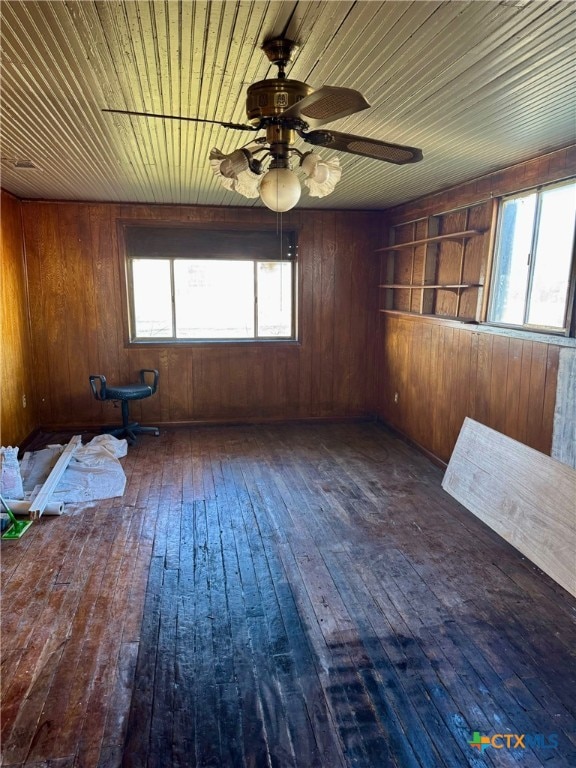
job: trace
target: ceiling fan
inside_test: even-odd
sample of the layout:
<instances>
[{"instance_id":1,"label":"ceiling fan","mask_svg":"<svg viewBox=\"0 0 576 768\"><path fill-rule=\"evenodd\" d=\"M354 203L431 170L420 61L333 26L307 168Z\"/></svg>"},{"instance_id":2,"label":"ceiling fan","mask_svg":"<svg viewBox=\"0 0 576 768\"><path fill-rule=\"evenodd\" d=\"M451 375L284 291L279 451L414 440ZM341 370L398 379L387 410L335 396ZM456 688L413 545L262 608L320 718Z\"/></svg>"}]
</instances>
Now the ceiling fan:
<instances>
[{"instance_id":1,"label":"ceiling fan","mask_svg":"<svg viewBox=\"0 0 576 768\"><path fill-rule=\"evenodd\" d=\"M322 128L327 123L363 110L370 106L361 93L352 89L326 85L316 90L306 83L286 78L285 69L297 47L295 42L282 37L266 40L262 48L270 62L278 67L278 77L255 82L247 88L246 111L249 125L206 119L104 108L103 112L216 124L230 129L257 132L264 129L267 134L226 155L215 148L210 153L210 166L225 188L235 191L247 197L260 197L266 206L275 211L281 212L289 210L297 204L301 191L300 183L292 168L294 157L306 176L305 184L311 196L322 197L333 191L342 174L338 157L325 160L313 151L303 153L293 146L297 136L309 144L400 165L420 161L423 157L420 149Z\"/></svg>"}]
</instances>

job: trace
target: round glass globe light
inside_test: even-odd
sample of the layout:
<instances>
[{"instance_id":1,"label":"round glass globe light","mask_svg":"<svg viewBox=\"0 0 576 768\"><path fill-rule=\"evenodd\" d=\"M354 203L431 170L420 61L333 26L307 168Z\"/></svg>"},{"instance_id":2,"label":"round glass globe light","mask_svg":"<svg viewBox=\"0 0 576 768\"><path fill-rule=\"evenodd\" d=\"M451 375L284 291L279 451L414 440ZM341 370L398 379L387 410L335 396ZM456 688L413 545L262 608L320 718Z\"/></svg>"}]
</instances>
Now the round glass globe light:
<instances>
[{"instance_id":1,"label":"round glass globe light","mask_svg":"<svg viewBox=\"0 0 576 768\"><path fill-rule=\"evenodd\" d=\"M268 171L262 179L260 186L260 196L263 203L270 209L276 212L284 212L290 210L298 203L301 193L301 187L297 176L289 168L276 168Z\"/></svg>"}]
</instances>

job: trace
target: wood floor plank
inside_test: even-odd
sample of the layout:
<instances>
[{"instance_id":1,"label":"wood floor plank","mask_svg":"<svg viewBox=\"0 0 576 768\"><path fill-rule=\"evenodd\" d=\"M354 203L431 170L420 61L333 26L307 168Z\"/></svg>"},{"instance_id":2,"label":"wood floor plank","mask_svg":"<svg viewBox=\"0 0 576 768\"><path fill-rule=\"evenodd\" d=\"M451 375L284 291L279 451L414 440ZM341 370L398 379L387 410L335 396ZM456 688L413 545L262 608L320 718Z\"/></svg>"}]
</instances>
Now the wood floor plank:
<instances>
[{"instance_id":1,"label":"wood floor plank","mask_svg":"<svg viewBox=\"0 0 576 768\"><path fill-rule=\"evenodd\" d=\"M138 440L123 461L128 479L124 498L75 507L60 518L41 519L20 542L2 542L2 766L8 768L261 768L482 768L486 767L565 768L576 763L576 672L574 666L576 600L440 489L442 472L378 424L309 424L163 429L160 438ZM557 750L532 741L525 750L471 748L472 732L555 735Z\"/></svg>"},{"instance_id":2,"label":"wood floor plank","mask_svg":"<svg viewBox=\"0 0 576 768\"><path fill-rule=\"evenodd\" d=\"M298 681L304 681L304 685L299 685L309 706L312 719L326 725L329 718L322 683L323 670L315 669L311 651L316 650L302 637L302 642L297 642L296 630L302 628L301 621L296 622L294 611L295 603L292 591L293 579L299 576L298 569L293 553L290 549L284 556L282 567L291 569L292 576L285 577L279 564L275 564L274 571L278 573L274 580L277 597L285 627L289 627L292 635L291 644ZM327 738L317 738L324 735L325 728L316 727L315 736L318 741L318 755L319 765L326 764L339 765L343 757L336 745ZM263 503L260 494L265 485L264 478L259 474L258 479L254 481L257 487L251 487L251 501L257 505ZM314 765L316 751L311 738L308 743L309 749L305 752L309 765ZM278 526L268 532L268 537L282 537L282 530ZM252 478L253 467L243 466L243 479ZM306 745L301 732L296 743L300 749ZM312 624L308 621L305 626L308 631L314 624L319 630L319 626L312 618ZM265 526L266 518L260 515L258 519L258 525ZM274 648L277 652L281 650L276 639ZM312 602L308 602L313 617ZM306 589L302 583L301 594Z\"/></svg>"},{"instance_id":3,"label":"wood floor plank","mask_svg":"<svg viewBox=\"0 0 576 768\"><path fill-rule=\"evenodd\" d=\"M36 759L49 756L61 757L74 751L85 716L83 702L87 697L89 706L101 684L111 656L117 647L116 636L121 633L122 613L116 617L112 614L122 558L131 522L131 514L122 514L113 506L103 529L95 565L85 586L65 650L63 663L55 676L52 688L48 695L49 703L45 708L44 716L50 725L36 742L30 756ZM99 750L101 734L95 721L100 720L102 729L105 713L100 706L91 711L91 731L94 737L86 751L90 753Z\"/></svg>"}]
</instances>

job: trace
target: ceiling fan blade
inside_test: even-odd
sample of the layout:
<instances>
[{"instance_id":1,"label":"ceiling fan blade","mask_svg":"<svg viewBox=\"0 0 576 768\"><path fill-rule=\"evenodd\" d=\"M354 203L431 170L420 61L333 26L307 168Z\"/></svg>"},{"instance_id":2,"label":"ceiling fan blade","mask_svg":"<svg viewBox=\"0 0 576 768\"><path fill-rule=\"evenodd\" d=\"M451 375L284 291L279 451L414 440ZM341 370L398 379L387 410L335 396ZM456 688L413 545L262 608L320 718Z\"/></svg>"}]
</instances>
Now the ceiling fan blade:
<instances>
[{"instance_id":1,"label":"ceiling fan blade","mask_svg":"<svg viewBox=\"0 0 576 768\"><path fill-rule=\"evenodd\" d=\"M174 120L187 121L220 125L222 127L248 131L255 131L259 129L249 125L205 119L190 117L176 116L163 114L131 111L127 110L107 109L102 109L101 112L138 116Z\"/></svg>"},{"instance_id":2,"label":"ceiling fan blade","mask_svg":"<svg viewBox=\"0 0 576 768\"><path fill-rule=\"evenodd\" d=\"M356 90L332 86L323 86L308 96L304 97L295 104L283 111L282 117L299 118L305 121L310 128L315 128L337 119L344 117L370 107L363 95Z\"/></svg>"},{"instance_id":3,"label":"ceiling fan blade","mask_svg":"<svg viewBox=\"0 0 576 768\"><path fill-rule=\"evenodd\" d=\"M321 131L299 132L300 137L314 145L322 146L340 151L367 157L396 164L414 163L423 159L422 151L418 148L385 142L360 136L328 130Z\"/></svg>"}]
</instances>

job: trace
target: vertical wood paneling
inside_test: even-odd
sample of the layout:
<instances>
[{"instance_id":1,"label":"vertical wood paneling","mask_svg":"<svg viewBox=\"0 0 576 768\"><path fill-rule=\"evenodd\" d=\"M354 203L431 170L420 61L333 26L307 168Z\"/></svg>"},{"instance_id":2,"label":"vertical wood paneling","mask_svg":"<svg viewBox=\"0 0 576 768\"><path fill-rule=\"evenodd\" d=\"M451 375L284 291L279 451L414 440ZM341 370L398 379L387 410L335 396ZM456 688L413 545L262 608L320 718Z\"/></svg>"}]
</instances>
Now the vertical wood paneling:
<instances>
[{"instance_id":1,"label":"vertical wood paneling","mask_svg":"<svg viewBox=\"0 0 576 768\"><path fill-rule=\"evenodd\" d=\"M447 432L448 436L459 433L466 414L470 411L471 400L471 392L474 387L474 366L473 355L475 351L473 346L474 334L455 332L457 346L455 350L455 366L453 386L450 396L450 414ZM469 375L468 392L461 398L454 395L462 389L462 382L466 380Z\"/></svg>"},{"instance_id":2,"label":"vertical wood paneling","mask_svg":"<svg viewBox=\"0 0 576 768\"><path fill-rule=\"evenodd\" d=\"M428 363L430 372L427 383L427 389L433 388L436 393L436 399L428 411L429 424L428 428L433 454L438 450L437 444L439 440L439 431L444 428L442 408L445 393L442 386L443 364L443 352L442 348L443 336L440 329L434 326L430 328L431 333L430 354ZM418 396L420 387L415 382L412 397ZM410 416L412 398L405 406L405 412ZM407 372L403 378L410 381L414 378L411 372ZM411 368L413 355L408 347L408 354L410 361ZM419 406L423 407L424 403Z\"/></svg>"},{"instance_id":3,"label":"vertical wood paneling","mask_svg":"<svg viewBox=\"0 0 576 768\"><path fill-rule=\"evenodd\" d=\"M557 397L554 412L554 428L552 452L552 456L576 469L576 348L560 350L559 359Z\"/></svg>"},{"instance_id":4,"label":"vertical wood paneling","mask_svg":"<svg viewBox=\"0 0 576 768\"><path fill-rule=\"evenodd\" d=\"M541 447L540 450L551 455L554 424L554 416L558 385L558 376L560 352L560 348L551 344L547 348L546 376L542 417Z\"/></svg>"},{"instance_id":5,"label":"vertical wood paneling","mask_svg":"<svg viewBox=\"0 0 576 768\"><path fill-rule=\"evenodd\" d=\"M307 324L311 336L310 341L314 360L320 356L322 303L319 291L315 289L312 293L312 307L313 311ZM324 235L323 230L323 222L319 222L318 226L314 228L313 237L313 265L311 273L312 285L320 286L322 282L322 263L321 252ZM311 364L310 368L311 378L312 401L314 405L314 415L319 415L321 411L323 373L322 368Z\"/></svg>"},{"instance_id":6,"label":"vertical wood paneling","mask_svg":"<svg viewBox=\"0 0 576 768\"><path fill-rule=\"evenodd\" d=\"M335 215L333 222L338 255L334 260L334 318L333 329L338 332L333 335L334 371L346 371L346 375L333 376L333 396L336 401L349 401L355 409L361 408L363 393L369 388L368 401L373 404L373 395L374 347L362 349L355 341L359 327L365 323L370 329L369 333L373 336L375 332L377 319L376 305L377 293L376 285L365 282L365 263L372 236L370 230L356 229L353 240L349 235L349 227L345 217ZM363 381L362 377L366 371L370 372L367 381ZM357 311L349 311L352 306L357 306Z\"/></svg>"},{"instance_id":7,"label":"vertical wood paneling","mask_svg":"<svg viewBox=\"0 0 576 768\"><path fill-rule=\"evenodd\" d=\"M438 340L437 347L438 352L437 359L437 370L436 375L438 399L438 407L436 411L436 417L433 422L433 454L444 453L444 446L452 401L452 376L453 366L445 365L442 361L456 359L453 349L453 343L454 329L450 327L444 328L436 326L433 331Z\"/></svg>"},{"instance_id":8,"label":"vertical wood paneling","mask_svg":"<svg viewBox=\"0 0 576 768\"><path fill-rule=\"evenodd\" d=\"M519 403L527 401L530 393L530 372L532 361L532 354L534 345L528 341L522 341L521 375L518 396ZM520 442L527 443L528 437L528 422L530 415L525 411L518 410L517 438Z\"/></svg>"},{"instance_id":9,"label":"vertical wood paneling","mask_svg":"<svg viewBox=\"0 0 576 768\"><path fill-rule=\"evenodd\" d=\"M492 357L489 365L490 379L488 419L492 427L500 432L504 432L506 424L506 413L508 409L508 404L506 398L506 389L508 370L508 358L510 341L508 337L494 336L492 340Z\"/></svg>"},{"instance_id":10,"label":"vertical wood paneling","mask_svg":"<svg viewBox=\"0 0 576 768\"><path fill-rule=\"evenodd\" d=\"M576 146L567 147L536 158L464 183L387 210L387 215L390 225L396 225L433 215L443 211L449 211L466 206L473 206L481 202L540 184L549 183L573 176L576 172Z\"/></svg>"},{"instance_id":11,"label":"vertical wood paneling","mask_svg":"<svg viewBox=\"0 0 576 768\"><path fill-rule=\"evenodd\" d=\"M459 327L420 319L385 316L381 352L385 385L380 387L378 416L438 458L447 462L457 439L463 420L467 416L547 454L551 449L559 347L540 342L519 340L475 331L466 326ZM394 403L394 392L398 392L398 404Z\"/></svg>"},{"instance_id":12,"label":"vertical wood paneling","mask_svg":"<svg viewBox=\"0 0 576 768\"><path fill-rule=\"evenodd\" d=\"M50 318L52 313L57 314L57 305L50 306L50 299L45 290L46 280L44 273L44 258L55 250L46 237L46 210L37 210L35 218L35 227L31 237L26 239L26 252L32 254L39 254L28 261L28 280L37 273L38 279L32 282L34 289L30 288L30 311L32 328L36 317ZM42 378L36 374L34 378L35 398L37 405L37 415L40 424L44 422L46 414L52 411L51 397L55 387L45 386L51 379L50 360L58 353L54 350L53 329L52 323L48 323L43 336L43 343L40 345L32 343L33 363L34 372L42 371ZM34 330L32 330L32 340L34 340Z\"/></svg>"},{"instance_id":13,"label":"vertical wood paneling","mask_svg":"<svg viewBox=\"0 0 576 768\"><path fill-rule=\"evenodd\" d=\"M546 345L536 345L532 352L530 375L530 392L531 406L527 423L528 427L528 444L540 450L542 443L546 441L541 432L544 406L546 379L547 353L547 349ZM554 385L554 392L556 388Z\"/></svg>"},{"instance_id":14,"label":"vertical wood paneling","mask_svg":"<svg viewBox=\"0 0 576 768\"><path fill-rule=\"evenodd\" d=\"M334 370L334 352L335 314L334 294L335 288L335 262L338 257L338 244L335 239L335 213L329 213L327 217L323 217L321 240L318 244L321 280L315 294L320 298L319 306L321 310L318 319L319 342L318 349L320 358L325 361L320 370L321 375L320 415L330 415L333 396Z\"/></svg>"},{"instance_id":15,"label":"vertical wood paneling","mask_svg":"<svg viewBox=\"0 0 576 768\"><path fill-rule=\"evenodd\" d=\"M491 334L486 327L480 332L472 326L400 315L382 317L378 340L378 416L441 460L448 462L465 415L545 453L551 452L560 347L553 343L524 339L521 333L507 335ZM576 174L575 152L560 150L387 211L387 225L394 228L398 243L415 237L410 230L428 217L441 215L447 232L470 227L487 231L482 235L467 242L464 282L486 279L493 199L541 183L552 182ZM439 282L455 280L456 258L453 243L442 243L443 264L438 276ZM467 291L461 296L459 316L476 316L477 291ZM397 259L395 279L406 276L409 258L404 250ZM448 311L450 298L448 292L438 291L437 311ZM398 308L406 309L400 298L396 299ZM394 403L394 392L399 393L399 403Z\"/></svg>"},{"instance_id":16,"label":"vertical wood paneling","mask_svg":"<svg viewBox=\"0 0 576 768\"><path fill-rule=\"evenodd\" d=\"M434 348L432 343L433 327L423 325L414 329L413 345L410 353L420 358L422 362L422 375L421 384L416 380L409 379L410 390L409 399L405 404L406 399L399 393L404 405L409 405L409 414L413 411L415 415L416 429L418 435L424 435L429 426L429 415L427 405L418 395L418 387L423 386L428 388L436 373L435 364ZM406 355L403 360L408 360Z\"/></svg>"},{"instance_id":17,"label":"vertical wood paneling","mask_svg":"<svg viewBox=\"0 0 576 768\"><path fill-rule=\"evenodd\" d=\"M18 445L36 426L36 405L33 389L31 359L31 342L28 321L27 306L26 273L22 234L20 202L2 190L1 196L0 239L0 431L0 445ZM21 398L26 395L26 409Z\"/></svg>"},{"instance_id":18,"label":"vertical wood paneling","mask_svg":"<svg viewBox=\"0 0 576 768\"><path fill-rule=\"evenodd\" d=\"M490 383L492 352L493 337L486 334L479 334L477 352L476 385L474 393L475 397L474 406L475 420L485 423L489 422L490 396Z\"/></svg>"},{"instance_id":19,"label":"vertical wood paneling","mask_svg":"<svg viewBox=\"0 0 576 768\"><path fill-rule=\"evenodd\" d=\"M314 383L312 379L312 368L313 351L312 340L313 336L312 321L314 314L314 291L305 290L305 286L313 285L318 278L317 273L317 259L299 259L298 266L298 310L297 315L298 335L302 343L298 363L298 398L300 403L312 403L314 399L313 393L315 392ZM301 230L299 234L299 252L309 252L314 246L314 232L309 228Z\"/></svg>"},{"instance_id":20,"label":"vertical wood paneling","mask_svg":"<svg viewBox=\"0 0 576 768\"><path fill-rule=\"evenodd\" d=\"M507 375L505 387L505 394L506 410L504 416L505 422L505 426L502 430L506 435L513 431L519 432L519 414L520 398L517 396L521 388L522 380L522 354L523 344L522 340L514 339L509 339L509 344L507 366Z\"/></svg>"},{"instance_id":21,"label":"vertical wood paneling","mask_svg":"<svg viewBox=\"0 0 576 768\"><path fill-rule=\"evenodd\" d=\"M374 411L372 376L374 372L375 297L378 263L373 254L381 218L375 213L351 212L344 217L333 212L296 212L284 217L284 226L299 226L299 267L300 339L294 344L271 343L126 346L123 335L122 261L117 236L117 219L138 219L203 223L214 226L274 224L271 212L205 208L24 202L23 207L24 235L30 262L30 290L35 299L31 308L34 351L39 383L38 395L42 405L38 423L43 426L96 424L118 421L118 412L93 400L88 386L89 373L104 373L110 381L131 382L141 367L157 368L161 375L159 394L132 407L133 416L149 423L324 417L365 417Z\"/></svg>"},{"instance_id":22,"label":"vertical wood paneling","mask_svg":"<svg viewBox=\"0 0 576 768\"><path fill-rule=\"evenodd\" d=\"M69 406L75 411L82 407L85 396L84 378L86 373L86 367L89 371L98 370L97 348L94 343L95 331L99 321L98 305L95 296L89 249L91 238L91 228L90 215L77 216L69 206L60 206L58 211L59 229L61 233L61 241L66 242L65 259L62 265L67 288L64 294L65 303L64 321L74 312L74 308L79 305L83 308L72 323L65 323L65 330L60 338L60 345L68 364L68 376L70 396Z\"/></svg>"}]
</instances>

